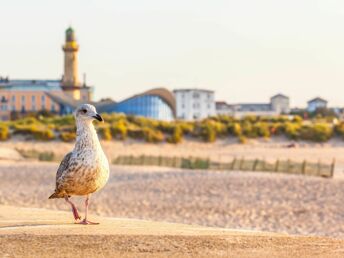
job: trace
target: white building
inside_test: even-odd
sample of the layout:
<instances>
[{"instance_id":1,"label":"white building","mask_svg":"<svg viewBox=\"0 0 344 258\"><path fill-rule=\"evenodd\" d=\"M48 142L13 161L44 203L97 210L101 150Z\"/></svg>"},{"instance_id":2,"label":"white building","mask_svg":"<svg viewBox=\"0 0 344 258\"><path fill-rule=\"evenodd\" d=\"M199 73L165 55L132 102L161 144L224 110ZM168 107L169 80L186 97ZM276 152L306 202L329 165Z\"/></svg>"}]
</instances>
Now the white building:
<instances>
[{"instance_id":1,"label":"white building","mask_svg":"<svg viewBox=\"0 0 344 258\"><path fill-rule=\"evenodd\" d=\"M307 104L307 111L310 112L315 112L317 109L322 108L326 108L327 106L328 101L327 103L327 101L319 97L315 98L307 102L308 106Z\"/></svg>"},{"instance_id":2,"label":"white building","mask_svg":"<svg viewBox=\"0 0 344 258\"><path fill-rule=\"evenodd\" d=\"M228 104L225 102L216 102L216 113L219 115L227 115L239 118L246 116L252 115L257 116L274 116L282 114L288 114L290 111L290 104L289 97L281 94L278 94L270 98L270 103L250 103Z\"/></svg>"},{"instance_id":3,"label":"white building","mask_svg":"<svg viewBox=\"0 0 344 258\"><path fill-rule=\"evenodd\" d=\"M216 114L215 108L214 91L198 89L175 89L174 93L176 101L176 118L184 120L196 120L203 119Z\"/></svg>"}]
</instances>

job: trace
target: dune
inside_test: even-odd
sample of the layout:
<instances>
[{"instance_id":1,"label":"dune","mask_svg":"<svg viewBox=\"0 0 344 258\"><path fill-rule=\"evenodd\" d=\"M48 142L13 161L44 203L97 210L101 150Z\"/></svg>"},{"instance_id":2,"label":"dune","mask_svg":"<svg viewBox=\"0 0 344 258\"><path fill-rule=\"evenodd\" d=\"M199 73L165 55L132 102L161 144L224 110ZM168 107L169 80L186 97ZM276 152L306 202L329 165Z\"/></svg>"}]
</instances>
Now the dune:
<instances>
[{"instance_id":1,"label":"dune","mask_svg":"<svg viewBox=\"0 0 344 258\"><path fill-rule=\"evenodd\" d=\"M344 257L344 240L323 237L295 236L284 234L266 232L235 230L171 223L121 218L94 217L90 218L101 223L98 225L90 225L86 226L74 224L70 213L66 212L43 209L8 206L0 206L0 257L269 257Z\"/></svg>"}]
</instances>

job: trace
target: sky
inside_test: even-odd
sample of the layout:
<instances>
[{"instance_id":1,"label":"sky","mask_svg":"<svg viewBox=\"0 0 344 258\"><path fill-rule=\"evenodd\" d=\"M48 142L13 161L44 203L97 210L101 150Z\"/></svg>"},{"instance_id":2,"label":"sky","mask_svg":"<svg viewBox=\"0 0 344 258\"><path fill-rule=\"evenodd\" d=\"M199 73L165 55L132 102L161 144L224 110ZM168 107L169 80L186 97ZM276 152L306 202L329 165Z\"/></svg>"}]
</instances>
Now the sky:
<instances>
[{"instance_id":1,"label":"sky","mask_svg":"<svg viewBox=\"0 0 344 258\"><path fill-rule=\"evenodd\" d=\"M231 103L252 102L267 102L271 96L277 93L282 93L291 97L291 106L303 107L310 98L320 96L328 100L331 106L344 106L344 0L172 0L125 0L0 0L0 75L18 79L59 79L63 72L63 53L61 47L64 42L64 30L71 25L75 30L77 39L80 45L79 58L79 71L81 79L83 73L87 73L87 83L95 86L95 99L110 97L117 101L155 87L165 87L171 90L178 88L201 88L214 90L216 99Z\"/></svg>"}]
</instances>

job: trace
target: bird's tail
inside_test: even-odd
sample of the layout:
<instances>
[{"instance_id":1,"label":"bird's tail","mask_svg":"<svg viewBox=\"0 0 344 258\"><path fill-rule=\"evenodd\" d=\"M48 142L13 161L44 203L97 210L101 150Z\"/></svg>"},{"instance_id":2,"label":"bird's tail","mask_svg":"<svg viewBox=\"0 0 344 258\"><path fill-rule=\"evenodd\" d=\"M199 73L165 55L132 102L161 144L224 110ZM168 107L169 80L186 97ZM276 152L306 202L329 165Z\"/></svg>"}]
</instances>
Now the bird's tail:
<instances>
[{"instance_id":1,"label":"bird's tail","mask_svg":"<svg viewBox=\"0 0 344 258\"><path fill-rule=\"evenodd\" d=\"M59 192L55 192L48 198L50 199L59 198L63 198L63 196L61 196Z\"/></svg>"}]
</instances>

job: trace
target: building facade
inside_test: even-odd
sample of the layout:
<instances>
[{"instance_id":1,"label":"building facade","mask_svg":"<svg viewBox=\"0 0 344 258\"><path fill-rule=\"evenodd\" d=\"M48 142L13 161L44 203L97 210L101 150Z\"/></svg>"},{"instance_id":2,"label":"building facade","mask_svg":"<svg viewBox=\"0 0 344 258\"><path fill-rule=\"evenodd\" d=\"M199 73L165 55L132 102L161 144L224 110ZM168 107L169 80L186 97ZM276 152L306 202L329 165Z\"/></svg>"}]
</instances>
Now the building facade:
<instances>
[{"instance_id":1,"label":"building facade","mask_svg":"<svg viewBox=\"0 0 344 258\"><path fill-rule=\"evenodd\" d=\"M327 108L327 102L328 104L327 100L323 99L319 97L317 97L307 102L307 111L310 112L315 112L317 109L322 108Z\"/></svg>"},{"instance_id":2,"label":"building facade","mask_svg":"<svg viewBox=\"0 0 344 258\"><path fill-rule=\"evenodd\" d=\"M134 115L141 116L158 120L162 120L169 121L173 120L175 116L175 101L174 97L172 93L166 89L162 88L157 88L145 92L131 97L119 102L114 102L105 104L99 103L96 104L97 109L100 113L104 112L109 113L123 113L127 115Z\"/></svg>"},{"instance_id":3,"label":"building facade","mask_svg":"<svg viewBox=\"0 0 344 258\"><path fill-rule=\"evenodd\" d=\"M47 111L60 114L66 109L65 102L58 100L68 99L78 103L79 101L90 102L92 97L93 88L85 84L87 83L80 84L78 77L78 60L77 56L79 47L76 41L74 31L71 27L66 30L66 41L63 47L64 55L64 74L61 81L57 79L49 80L42 80L38 79L22 80L12 79L0 77L0 98L1 102L0 107L0 119L5 120L10 119L12 113L18 113L22 114L42 111ZM57 96L58 98L54 99L50 96Z\"/></svg>"},{"instance_id":4,"label":"building facade","mask_svg":"<svg viewBox=\"0 0 344 258\"><path fill-rule=\"evenodd\" d=\"M197 89L174 89L174 94L176 101L176 118L183 120L198 120L203 119L216 114L215 107L214 91L209 90Z\"/></svg>"},{"instance_id":5,"label":"building facade","mask_svg":"<svg viewBox=\"0 0 344 258\"><path fill-rule=\"evenodd\" d=\"M216 103L216 113L219 115L227 115L239 118L252 115L257 116L274 116L284 114L289 114L290 110L290 102L288 97L282 94L278 94L270 98L270 103L249 103L229 104L225 102L221 101Z\"/></svg>"}]
</instances>

